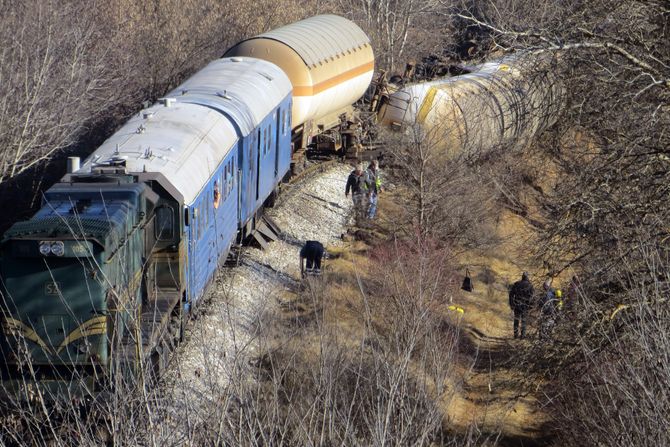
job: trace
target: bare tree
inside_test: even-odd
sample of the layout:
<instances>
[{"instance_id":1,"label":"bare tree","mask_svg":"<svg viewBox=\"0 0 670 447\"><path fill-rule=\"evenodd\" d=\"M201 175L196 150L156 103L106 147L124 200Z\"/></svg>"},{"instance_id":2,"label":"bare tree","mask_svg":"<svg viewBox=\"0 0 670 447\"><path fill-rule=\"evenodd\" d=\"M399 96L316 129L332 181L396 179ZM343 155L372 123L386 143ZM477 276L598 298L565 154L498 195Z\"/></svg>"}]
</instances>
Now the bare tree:
<instances>
[{"instance_id":1,"label":"bare tree","mask_svg":"<svg viewBox=\"0 0 670 447\"><path fill-rule=\"evenodd\" d=\"M533 4L515 0L481 2L476 10L465 3L453 15L479 30L483 48L528 49L558 54L557 72L566 85L568 107L553 132L545 137L540 149L552 154L561 169L556 191L546 192L543 205L546 224L537 257L553 263L552 272L579 272L582 283L582 310L570 316L563 341L541 355L540 367L551 375L556 392L546 392L560 415L556 423L566 443L610 445L650 445L668 443L668 426L657 418L669 407L664 385L668 347L664 340L667 302L658 294L667 288L667 249L669 209L666 202L670 174L668 158L670 119L670 53L667 24L670 12L666 1L606 1Z\"/></svg>"},{"instance_id":2,"label":"bare tree","mask_svg":"<svg viewBox=\"0 0 670 447\"><path fill-rule=\"evenodd\" d=\"M444 28L450 25L436 14L441 8L439 0L339 0L333 8L360 24L372 40L378 63L384 70L397 70L403 67L407 59L415 59L438 50L451 38Z\"/></svg>"},{"instance_id":3,"label":"bare tree","mask_svg":"<svg viewBox=\"0 0 670 447\"><path fill-rule=\"evenodd\" d=\"M99 41L92 14L87 11L80 12L77 2L51 2L29 1L25 2L5 2L1 5L3 10L0 40L4 43L0 52L0 146L0 181L14 177L49 158L76 140L83 128L116 100L116 94L108 90L108 77L111 71L106 67L105 50L90 51Z\"/></svg>"}]
</instances>

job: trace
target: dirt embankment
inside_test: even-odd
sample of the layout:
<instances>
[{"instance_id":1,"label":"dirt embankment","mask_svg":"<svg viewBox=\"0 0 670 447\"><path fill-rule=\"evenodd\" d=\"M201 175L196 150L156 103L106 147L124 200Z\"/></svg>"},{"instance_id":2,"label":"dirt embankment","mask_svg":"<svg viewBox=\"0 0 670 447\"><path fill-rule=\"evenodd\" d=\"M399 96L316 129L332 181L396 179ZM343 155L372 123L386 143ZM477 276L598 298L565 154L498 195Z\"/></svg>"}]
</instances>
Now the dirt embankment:
<instances>
[{"instance_id":1,"label":"dirt embankment","mask_svg":"<svg viewBox=\"0 0 670 447\"><path fill-rule=\"evenodd\" d=\"M435 386L433 391L443 389L441 393L432 393L442 413L443 427L447 432L461 435L477 445L541 446L551 444L551 417L543 409L543 381L527 373L529 359L534 350L542 349L542 342L538 340L538 311L531 311L527 339L519 340L513 339L512 314L508 304L508 287L520 278L522 272L528 271L538 294L551 266L532 257L541 226L540 197L551 192L559 177L558 168L542 155L540 160L530 160L529 165L542 167L535 179L524 186L517 197L526 211L523 216L503 208L495 227L495 244L479 249L451 247L451 252L444 258L445 274L452 273L451 284L441 298L429 306L429 310L457 328L459 337L456 355L450 358L457 363L449 372L442 387ZM380 204L380 217L374 224L354 231L362 240L350 245L339 266L339 270L375 282L369 275L380 274L365 255L375 252L375 246L387 244L394 234L394 215L402 212L392 193L383 195ZM348 328L356 327L356 317L345 309L356 306L345 301L335 324ZM459 288L467 267L470 271L474 285L474 292L465 292ZM361 291L347 287L339 296L349 296L354 303ZM556 287L565 286L563 278L559 277L552 283ZM426 373L418 366L413 371L420 376Z\"/></svg>"},{"instance_id":2,"label":"dirt embankment","mask_svg":"<svg viewBox=\"0 0 670 447\"><path fill-rule=\"evenodd\" d=\"M272 243L268 250L246 249L239 267L223 271L200 318L191 327L166 378L165 414L157 430L172 440L224 439L253 444L260 431L272 433L273 439L298 444L321 438L344 445L399 440L410 443L444 445L548 445L548 418L540 406L541 385L530 390L517 354L535 340L532 328L530 341L512 340L512 319L507 303L507 287L525 270L536 276L536 284L543 272L532 265L526 247L533 242L533 227L523 218L508 212L501 216L497 229L499 244L482 251L440 251L407 245L394 238L394 213L402 212L393 191L382 195L378 220L358 227L350 220L351 202L342 192L350 167L339 166L301 184L270 212L284 232L284 240ZM323 277L314 281L300 281L298 251L304 240L322 240L330 252ZM472 272L475 289L471 294L458 289L466 266ZM254 418L250 427L230 426L232 420L248 422L250 412Z\"/></svg>"}]
</instances>

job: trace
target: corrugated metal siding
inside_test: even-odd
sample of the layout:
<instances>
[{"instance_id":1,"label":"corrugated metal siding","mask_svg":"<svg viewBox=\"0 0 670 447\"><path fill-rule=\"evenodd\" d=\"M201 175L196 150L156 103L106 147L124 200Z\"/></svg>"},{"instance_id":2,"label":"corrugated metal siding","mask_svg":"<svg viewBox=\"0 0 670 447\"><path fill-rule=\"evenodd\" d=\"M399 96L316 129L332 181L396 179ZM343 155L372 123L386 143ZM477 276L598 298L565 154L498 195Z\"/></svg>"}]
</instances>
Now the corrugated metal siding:
<instances>
[{"instance_id":1,"label":"corrugated metal siding","mask_svg":"<svg viewBox=\"0 0 670 447\"><path fill-rule=\"evenodd\" d=\"M370 44L370 40L362 30L354 23L347 19L334 15L319 15L277 29L254 37L253 39L266 38L276 40L287 45L297 52L308 66L316 66L325 60L332 59Z\"/></svg>"}]
</instances>

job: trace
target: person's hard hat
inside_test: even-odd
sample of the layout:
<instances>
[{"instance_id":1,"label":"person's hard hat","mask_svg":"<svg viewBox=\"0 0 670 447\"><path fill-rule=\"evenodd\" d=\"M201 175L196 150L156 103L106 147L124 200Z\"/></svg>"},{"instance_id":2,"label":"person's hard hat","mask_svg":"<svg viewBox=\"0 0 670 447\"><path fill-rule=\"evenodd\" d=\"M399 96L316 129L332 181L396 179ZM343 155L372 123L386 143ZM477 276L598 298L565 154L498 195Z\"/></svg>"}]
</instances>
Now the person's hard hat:
<instances>
[{"instance_id":1,"label":"person's hard hat","mask_svg":"<svg viewBox=\"0 0 670 447\"><path fill-rule=\"evenodd\" d=\"M555 293L557 298L561 298L562 296L562 291L559 289L557 289Z\"/></svg>"}]
</instances>

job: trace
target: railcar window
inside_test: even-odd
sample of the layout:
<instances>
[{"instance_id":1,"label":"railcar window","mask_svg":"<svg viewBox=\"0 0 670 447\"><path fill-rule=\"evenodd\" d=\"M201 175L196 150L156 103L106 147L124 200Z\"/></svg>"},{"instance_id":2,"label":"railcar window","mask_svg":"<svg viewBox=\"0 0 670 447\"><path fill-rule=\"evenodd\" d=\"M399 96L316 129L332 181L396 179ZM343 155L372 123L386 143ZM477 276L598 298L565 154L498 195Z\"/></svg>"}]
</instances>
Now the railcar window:
<instances>
[{"instance_id":1,"label":"railcar window","mask_svg":"<svg viewBox=\"0 0 670 447\"><path fill-rule=\"evenodd\" d=\"M222 184L223 192L223 196L224 200L227 197L228 193L228 166L226 165L224 166L223 175L223 186Z\"/></svg>"},{"instance_id":2,"label":"railcar window","mask_svg":"<svg viewBox=\"0 0 670 447\"><path fill-rule=\"evenodd\" d=\"M227 197L230 193L232 188L231 188L233 172L232 165L232 161L229 161L227 165L228 167L228 171L227 184L226 186L228 191L227 193Z\"/></svg>"},{"instance_id":3,"label":"railcar window","mask_svg":"<svg viewBox=\"0 0 670 447\"><path fill-rule=\"evenodd\" d=\"M227 196L227 173L225 165L222 172L222 181L219 185L221 192L221 199L225 200Z\"/></svg>"},{"instance_id":4,"label":"railcar window","mask_svg":"<svg viewBox=\"0 0 670 447\"><path fill-rule=\"evenodd\" d=\"M209 205L206 200L205 200L204 204L206 212L207 219L206 222L206 228L208 228L213 212L213 206L209 206Z\"/></svg>"},{"instance_id":5,"label":"railcar window","mask_svg":"<svg viewBox=\"0 0 670 447\"><path fill-rule=\"evenodd\" d=\"M195 223L195 235L194 239L199 241L201 234L201 221L202 219L200 206L198 204L195 209L194 217Z\"/></svg>"},{"instance_id":6,"label":"railcar window","mask_svg":"<svg viewBox=\"0 0 670 447\"><path fill-rule=\"evenodd\" d=\"M233 160L231 159L228 164L228 169L229 175L227 181L228 195L229 195L233 188L233 181L234 175Z\"/></svg>"},{"instance_id":7,"label":"railcar window","mask_svg":"<svg viewBox=\"0 0 670 447\"><path fill-rule=\"evenodd\" d=\"M262 130L258 129L257 134L258 139L256 143L257 143L257 150L259 154L261 150L261 142L262 140L261 135L261 131ZM253 172L253 169L252 170Z\"/></svg>"},{"instance_id":8,"label":"railcar window","mask_svg":"<svg viewBox=\"0 0 670 447\"><path fill-rule=\"evenodd\" d=\"M219 175L218 178L218 182L219 192L221 193L222 199L225 198L225 184L224 182L225 178L223 170Z\"/></svg>"},{"instance_id":9,"label":"railcar window","mask_svg":"<svg viewBox=\"0 0 670 447\"><path fill-rule=\"evenodd\" d=\"M202 202L199 206L199 224L198 237L200 240L203 236L205 227L205 219L206 217L204 212Z\"/></svg>"},{"instance_id":10,"label":"railcar window","mask_svg":"<svg viewBox=\"0 0 670 447\"><path fill-rule=\"evenodd\" d=\"M265 128L263 129L262 146L262 154L264 157L266 153L267 139L267 128Z\"/></svg>"},{"instance_id":11,"label":"railcar window","mask_svg":"<svg viewBox=\"0 0 670 447\"><path fill-rule=\"evenodd\" d=\"M257 144L257 136L255 133L250 142L250 143L248 151L248 160L247 162L249 166L249 173L253 172L253 159L252 155L253 153L253 149ZM260 135L260 131L258 131L258 139Z\"/></svg>"},{"instance_id":12,"label":"railcar window","mask_svg":"<svg viewBox=\"0 0 670 447\"><path fill-rule=\"evenodd\" d=\"M158 241L165 241L172 240L174 237L174 213L173 209L167 206L161 206L156 209L156 215L155 236Z\"/></svg>"},{"instance_id":13,"label":"railcar window","mask_svg":"<svg viewBox=\"0 0 670 447\"><path fill-rule=\"evenodd\" d=\"M198 236L197 232L198 218L197 212L197 208L198 207L194 206L191 209L191 232L192 240L197 240L197 236Z\"/></svg>"},{"instance_id":14,"label":"railcar window","mask_svg":"<svg viewBox=\"0 0 670 447\"><path fill-rule=\"evenodd\" d=\"M285 108L282 112L282 125L281 123L282 129L282 135L286 135L287 119L287 111Z\"/></svg>"}]
</instances>

